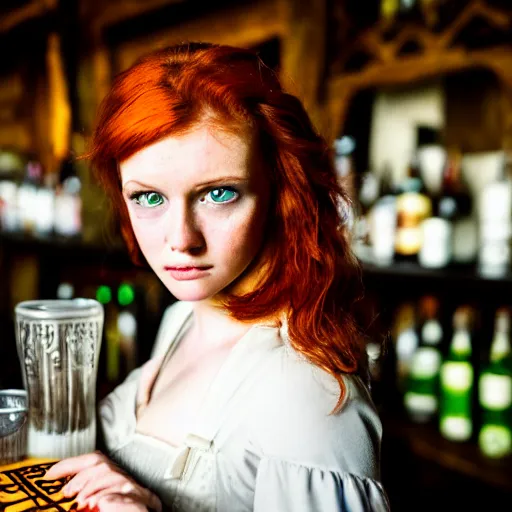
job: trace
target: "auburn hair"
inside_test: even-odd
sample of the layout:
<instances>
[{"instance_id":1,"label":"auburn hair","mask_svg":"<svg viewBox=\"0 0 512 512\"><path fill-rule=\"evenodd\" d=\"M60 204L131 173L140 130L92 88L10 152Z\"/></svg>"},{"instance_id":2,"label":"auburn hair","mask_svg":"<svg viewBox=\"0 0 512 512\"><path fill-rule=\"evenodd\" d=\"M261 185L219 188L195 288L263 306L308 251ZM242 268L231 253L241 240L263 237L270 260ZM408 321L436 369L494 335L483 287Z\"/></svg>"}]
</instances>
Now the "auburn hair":
<instances>
[{"instance_id":1,"label":"auburn hair","mask_svg":"<svg viewBox=\"0 0 512 512\"><path fill-rule=\"evenodd\" d=\"M342 205L351 202L337 181L332 147L315 129L300 100L284 90L275 72L266 66L255 52L251 50L207 43L185 43L152 52L115 77L111 89L101 104L89 154L96 176L111 197L132 260L138 265L146 263L133 233L121 191L119 163L162 138L184 134L206 119L222 129L239 131L250 129L267 164L273 190L264 243L269 257L260 286L242 295L228 294L223 302L230 314L239 321L258 321L280 311L287 311L288 331L291 345L311 362L329 373L340 383L340 395L334 411L341 407L346 393L342 375L356 373L366 377L367 368L365 342L357 313L363 293L359 264L351 251Z\"/></svg>"}]
</instances>

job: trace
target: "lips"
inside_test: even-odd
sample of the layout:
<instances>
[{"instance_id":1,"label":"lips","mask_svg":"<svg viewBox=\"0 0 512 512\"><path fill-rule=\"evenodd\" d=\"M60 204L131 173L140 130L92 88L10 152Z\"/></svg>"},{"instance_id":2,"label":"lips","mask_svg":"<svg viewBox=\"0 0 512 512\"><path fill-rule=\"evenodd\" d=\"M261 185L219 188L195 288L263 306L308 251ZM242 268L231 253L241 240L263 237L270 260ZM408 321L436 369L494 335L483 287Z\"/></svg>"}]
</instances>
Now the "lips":
<instances>
[{"instance_id":1,"label":"lips","mask_svg":"<svg viewBox=\"0 0 512 512\"><path fill-rule=\"evenodd\" d=\"M207 271L213 267L211 266L203 266L199 267L195 266L177 266L173 267L165 267L165 269L171 276L174 280L179 281L189 281L198 279L206 277L211 274Z\"/></svg>"},{"instance_id":2,"label":"lips","mask_svg":"<svg viewBox=\"0 0 512 512\"><path fill-rule=\"evenodd\" d=\"M165 270L181 271L198 270L207 270L213 267L211 266L183 266L179 265L181 266L167 266L166 265Z\"/></svg>"}]
</instances>

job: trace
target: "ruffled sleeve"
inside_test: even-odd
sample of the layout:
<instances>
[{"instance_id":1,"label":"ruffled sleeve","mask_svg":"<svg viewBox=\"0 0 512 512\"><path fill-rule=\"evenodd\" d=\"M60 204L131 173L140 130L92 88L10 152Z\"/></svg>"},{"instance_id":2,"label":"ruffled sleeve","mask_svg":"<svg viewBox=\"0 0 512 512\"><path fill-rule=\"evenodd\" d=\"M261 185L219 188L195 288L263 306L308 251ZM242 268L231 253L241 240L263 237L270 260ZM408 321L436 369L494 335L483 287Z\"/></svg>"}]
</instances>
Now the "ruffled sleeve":
<instances>
[{"instance_id":1,"label":"ruffled sleeve","mask_svg":"<svg viewBox=\"0 0 512 512\"><path fill-rule=\"evenodd\" d=\"M273 510L284 512L386 512L390 510L388 499L380 483L369 478L327 469L306 467L300 464L273 458L262 458L258 467L254 500L254 512L266 512Z\"/></svg>"}]
</instances>

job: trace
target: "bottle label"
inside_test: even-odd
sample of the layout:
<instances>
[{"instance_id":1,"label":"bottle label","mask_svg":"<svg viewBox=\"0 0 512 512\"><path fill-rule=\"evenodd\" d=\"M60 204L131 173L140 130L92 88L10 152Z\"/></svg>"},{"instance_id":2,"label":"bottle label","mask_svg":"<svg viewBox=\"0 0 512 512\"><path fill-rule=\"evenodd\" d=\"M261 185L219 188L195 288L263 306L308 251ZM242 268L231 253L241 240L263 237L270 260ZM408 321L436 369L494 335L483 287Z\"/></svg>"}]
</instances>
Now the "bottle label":
<instances>
[{"instance_id":1,"label":"bottle label","mask_svg":"<svg viewBox=\"0 0 512 512\"><path fill-rule=\"evenodd\" d=\"M445 362L441 369L441 381L444 389L457 393L463 393L469 391L473 382L473 369L468 362Z\"/></svg>"},{"instance_id":2,"label":"bottle label","mask_svg":"<svg viewBox=\"0 0 512 512\"><path fill-rule=\"evenodd\" d=\"M465 329L460 329L455 332L453 337L452 344L452 349L454 353L460 356L469 356L471 353L471 344L470 333Z\"/></svg>"},{"instance_id":3,"label":"bottle label","mask_svg":"<svg viewBox=\"0 0 512 512\"><path fill-rule=\"evenodd\" d=\"M481 450L484 455L494 458L499 458L510 454L512 447L512 434L510 428L500 425L484 425L480 431L478 442Z\"/></svg>"},{"instance_id":4,"label":"bottle label","mask_svg":"<svg viewBox=\"0 0 512 512\"><path fill-rule=\"evenodd\" d=\"M433 415L437 412L438 408L438 398L434 395L429 395L411 392L407 392L404 396L404 403L405 407L409 412L411 414L424 414L429 416Z\"/></svg>"},{"instance_id":5,"label":"bottle label","mask_svg":"<svg viewBox=\"0 0 512 512\"><path fill-rule=\"evenodd\" d=\"M401 194L397 199L397 228L395 238L395 248L398 253L404 255L416 255L420 250L422 245L423 235L421 225L422 221L430 216L430 201L428 197L421 194L411 192Z\"/></svg>"},{"instance_id":6,"label":"bottle label","mask_svg":"<svg viewBox=\"0 0 512 512\"><path fill-rule=\"evenodd\" d=\"M439 345L441 342L443 334L442 328L438 321L432 320L428 320L424 325L422 329L422 339L426 345Z\"/></svg>"},{"instance_id":7,"label":"bottle label","mask_svg":"<svg viewBox=\"0 0 512 512\"><path fill-rule=\"evenodd\" d=\"M472 423L470 418L451 416L442 419L440 423L440 430L442 435L449 440L458 441L464 441L469 440L472 434Z\"/></svg>"},{"instance_id":8,"label":"bottle label","mask_svg":"<svg viewBox=\"0 0 512 512\"><path fill-rule=\"evenodd\" d=\"M512 378L507 375L500 375L489 373L485 373L481 375L479 382L479 399L481 406L494 411L501 411L507 409L512 403Z\"/></svg>"},{"instance_id":9,"label":"bottle label","mask_svg":"<svg viewBox=\"0 0 512 512\"><path fill-rule=\"evenodd\" d=\"M441 364L441 356L438 350L432 347L419 347L416 351L413 357L411 368L411 376L418 379L428 379L434 377L438 374Z\"/></svg>"}]
</instances>

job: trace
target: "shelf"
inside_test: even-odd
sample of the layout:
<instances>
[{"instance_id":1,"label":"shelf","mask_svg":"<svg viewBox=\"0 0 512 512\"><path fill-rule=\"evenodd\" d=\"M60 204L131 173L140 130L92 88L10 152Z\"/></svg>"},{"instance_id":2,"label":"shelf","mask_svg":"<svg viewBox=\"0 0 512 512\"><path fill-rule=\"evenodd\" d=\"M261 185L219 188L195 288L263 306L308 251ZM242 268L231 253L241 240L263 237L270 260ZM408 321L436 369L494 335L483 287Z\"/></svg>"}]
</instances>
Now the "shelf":
<instances>
[{"instance_id":1,"label":"shelf","mask_svg":"<svg viewBox=\"0 0 512 512\"><path fill-rule=\"evenodd\" d=\"M492 297L501 300L506 294L509 298L512 290L512 274L508 273L506 276L496 278L483 276L479 273L475 265L461 266L452 266L440 269L430 269L422 267L418 263L406 262L396 262L388 266L379 266L367 263L362 264L364 279L368 286L389 289L389 294L400 293L405 289L412 290L414 285L423 289L430 288L436 291L460 294L464 293L477 294L487 292L492 292Z\"/></svg>"},{"instance_id":2,"label":"shelf","mask_svg":"<svg viewBox=\"0 0 512 512\"><path fill-rule=\"evenodd\" d=\"M382 419L384 431L384 442L404 442L415 456L427 461L433 462L444 468L458 473L482 483L496 487L508 492L512 492L512 480L509 476L512 472L512 459L493 460L481 454L477 445L473 443L456 443L443 438L433 426L412 423L406 420L391 416L383 415Z\"/></svg>"},{"instance_id":3,"label":"shelf","mask_svg":"<svg viewBox=\"0 0 512 512\"><path fill-rule=\"evenodd\" d=\"M42 236L34 236L21 233L5 233L0 233L0 250L29 252L41 256L50 256L58 260L71 258L78 263L90 263L94 262L103 263L109 263L125 267L133 267L126 250L122 245L113 242L95 243L86 242L79 237L67 237L54 235Z\"/></svg>"}]
</instances>

